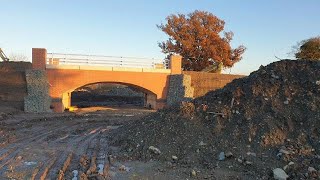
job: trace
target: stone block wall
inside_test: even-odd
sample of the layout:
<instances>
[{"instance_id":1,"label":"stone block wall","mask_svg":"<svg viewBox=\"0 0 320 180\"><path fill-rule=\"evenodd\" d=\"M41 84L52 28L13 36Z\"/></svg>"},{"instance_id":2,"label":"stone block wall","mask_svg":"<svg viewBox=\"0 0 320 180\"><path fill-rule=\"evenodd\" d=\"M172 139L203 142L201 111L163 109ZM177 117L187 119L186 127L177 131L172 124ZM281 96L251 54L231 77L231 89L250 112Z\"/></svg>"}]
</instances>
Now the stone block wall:
<instances>
[{"instance_id":1,"label":"stone block wall","mask_svg":"<svg viewBox=\"0 0 320 180\"><path fill-rule=\"evenodd\" d=\"M51 99L49 95L49 86L47 78L46 71L44 70L27 70L26 72L27 92L27 97L25 97L24 102L24 108L25 112L50 112L50 109Z\"/></svg>"},{"instance_id":2,"label":"stone block wall","mask_svg":"<svg viewBox=\"0 0 320 180\"><path fill-rule=\"evenodd\" d=\"M194 87L194 98L202 96L204 96L207 92L215 90L222 88L227 84L236 79L244 77L244 75L223 74L213 73L201 72L189 71L184 71L183 74L191 76L191 86Z\"/></svg>"},{"instance_id":3,"label":"stone block wall","mask_svg":"<svg viewBox=\"0 0 320 180\"><path fill-rule=\"evenodd\" d=\"M195 88L191 87L191 76L187 75L183 75L179 74L181 75L172 75L170 76L168 92L167 101L167 105L170 106L175 105L173 104L179 103L183 101L189 101L193 99L194 93L194 89Z\"/></svg>"}]
</instances>

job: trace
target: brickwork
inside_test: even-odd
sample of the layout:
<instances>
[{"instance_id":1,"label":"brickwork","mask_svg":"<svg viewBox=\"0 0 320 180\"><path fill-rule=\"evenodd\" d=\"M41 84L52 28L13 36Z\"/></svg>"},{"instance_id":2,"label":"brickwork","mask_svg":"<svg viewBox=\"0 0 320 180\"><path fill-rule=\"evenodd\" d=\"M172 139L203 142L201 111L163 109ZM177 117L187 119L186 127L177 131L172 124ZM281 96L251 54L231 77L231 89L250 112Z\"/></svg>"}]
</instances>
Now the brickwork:
<instances>
[{"instance_id":1,"label":"brickwork","mask_svg":"<svg viewBox=\"0 0 320 180\"><path fill-rule=\"evenodd\" d=\"M228 83L235 79L245 77L242 75L220 74L214 73L199 72L189 71L184 71L183 74L192 76L191 77L191 85L194 89L194 98L199 97L205 95L207 92L218 89L223 87Z\"/></svg>"},{"instance_id":2,"label":"brickwork","mask_svg":"<svg viewBox=\"0 0 320 180\"><path fill-rule=\"evenodd\" d=\"M108 82L124 84L130 86L135 87L141 91L150 95L156 95L157 101L161 101L166 100L167 94L167 90L169 83L169 78L170 74L163 73L131 72L102 71L84 70L78 70L56 69L48 69L46 70L50 87L50 96L53 98L62 98L63 93L70 92L84 85L102 82ZM154 108L158 108L158 104L157 106Z\"/></svg>"},{"instance_id":3,"label":"brickwork","mask_svg":"<svg viewBox=\"0 0 320 180\"><path fill-rule=\"evenodd\" d=\"M46 49L40 48L33 48L32 51L32 68L35 69L41 70L45 70L46 66L47 53Z\"/></svg>"},{"instance_id":4,"label":"brickwork","mask_svg":"<svg viewBox=\"0 0 320 180\"><path fill-rule=\"evenodd\" d=\"M181 63L182 65L182 57L179 55L173 55L175 56L171 56L170 59L170 64L169 68L171 69L171 74L181 74L182 72Z\"/></svg>"}]
</instances>

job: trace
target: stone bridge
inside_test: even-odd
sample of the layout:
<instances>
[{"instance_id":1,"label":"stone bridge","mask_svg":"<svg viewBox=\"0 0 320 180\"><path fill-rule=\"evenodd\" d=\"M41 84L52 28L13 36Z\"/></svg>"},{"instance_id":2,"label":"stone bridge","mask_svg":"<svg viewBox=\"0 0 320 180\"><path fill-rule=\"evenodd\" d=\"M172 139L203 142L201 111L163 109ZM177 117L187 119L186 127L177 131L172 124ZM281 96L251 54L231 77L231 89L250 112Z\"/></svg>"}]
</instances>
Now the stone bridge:
<instances>
[{"instance_id":1,"label":"stone bridge","mask_svg":"<svg viewBox=\"0 0 320 180\"><path fill-rule=\"evenodd\" d=\"M104 57L107 58L107 56L96 57L90 60L83 58L83 55L72 55L73 59L67 57L67 55L57 54L48 54L46 49L38 48L32 48L32 66L33 70L40 70L45 71L46 77L49 84L49 94L52 100L51 107L56 112L60 112L71 106L71 92L80 87L91 84L98 83L117 83L127 85L136 88L145 94L145 105L157 109L163 108L167 104L170 76L182 74L181 67L181 56L175 55L170 58L169 68L165 68L164 65L153 63L149 66L142 66L151 62L144 61L146 64L135 65L135 61L126 60L124 57L120 61L113 59L113 63L107 65L108 61L101 61Z\"/></svg>"}]
</instances>

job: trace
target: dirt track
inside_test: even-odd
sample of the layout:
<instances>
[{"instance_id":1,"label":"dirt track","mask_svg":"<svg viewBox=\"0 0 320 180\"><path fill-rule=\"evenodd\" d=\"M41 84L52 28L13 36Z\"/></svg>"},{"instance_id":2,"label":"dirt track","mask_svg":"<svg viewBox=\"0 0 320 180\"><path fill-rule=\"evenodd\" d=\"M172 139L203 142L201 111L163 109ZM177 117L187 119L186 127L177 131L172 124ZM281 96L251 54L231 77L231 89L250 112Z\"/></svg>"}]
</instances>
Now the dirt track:
<instances>
[{"instance_id":1,"label":"dirt track","mask_svg":"<svg viewBox=\"0 0 320 180\"><path fill-rule=\"evenodd\" d=\"M135 180L146 179L190 179L190 168L186 167L179 167L169 163L162 163L158 161L149 161L145 162L133 160L129 156L125 158L117 156L119 148L110 146L106 139L110 139L111 130L129 122L127 121L135 121L153 112L152 110L123 108L119 109L103 108L95 107L83 109L79 112L75 113L51 114L28 114L11 109L0 109L0 115L0 179L70 179L74 180L99 179L131 179ZM219 174L226 179L237 177L239 175L229 170L221 169L214 171L215 175ZM208 174L207 179L212 179L211 171L198 170L195 172L200 173ZM79 175L74 178L75 169Z\"/></svg>"},{"instance_id":2,"label":"dirt track","mask_svg":"<svg viewBox=\"0 0 320 180\"><path fill-rule=\"evenodd\" d=\"M155 162L147 165L137 162L129 162L125 163L126 167L122 173L119 169L123 163L116 161L116 157L112 157L111 152L116 150L108 146L107 137L109 131L128 121L134 121L151 112L143 109L124 109L120 110L108 109L100 110L94 109L85 109L87 110L78 113L50 114L31 114L19 113L11 115L3 114L0 117L0 179L72 179L76 170L78 173L77 179L125 179L131 176L140 179L139 171L145 170L148 172L142 172L143 176L153 175L151 170L147 170L155 166L159 167ZM129 166L135 166L135 171L132 167L129 173Z\"/></svg>"}]
</instances>

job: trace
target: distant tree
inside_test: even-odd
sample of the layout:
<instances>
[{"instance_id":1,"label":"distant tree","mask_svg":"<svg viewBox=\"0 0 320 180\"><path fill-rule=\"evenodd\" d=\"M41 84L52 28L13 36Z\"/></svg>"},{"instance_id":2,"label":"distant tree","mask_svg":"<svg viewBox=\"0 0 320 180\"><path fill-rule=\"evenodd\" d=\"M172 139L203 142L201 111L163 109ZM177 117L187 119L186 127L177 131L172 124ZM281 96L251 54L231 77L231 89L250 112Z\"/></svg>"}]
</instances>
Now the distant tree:
<instances>
[{"instance_id":1,"label":"distant tree","mask_svg":"<svg viewBox=\"0 0 320 180\"><path fill-rule=\"evenodd\" d=\"M295 55L295 56L297 59L306 60L320 60L320 36L316 37L314 37L304 40L301 41L297 44L298 45L293 47Z\"/></svg>"},{"instance_id":2,"label":"distant tree","mask_svg":"<svg viewBox=\"0 0 320 180\"><path fill-rule=\"evenodd\" d=\"M9 55L9 60L12 61L28 61L28 57L22 54L13 53Z\"/></svg>"},{"instance_id":3,"label":"distant tree","mask_svg":"<svg viewBox=\"0 0 320 180\"><path fill-rule=\"evenodd\" d=\"M242 45L232 50L230 43L233 38L233 33L223 31L224 29L225 22L211 13L203 11L195 11L187 15L181 14L171 15L166 18L166 24L157 25L159 29L169 35L169 39L158 44L164 54L170 55L177 53L183 57L182 66L184 70L217 72L220 72L222 68L229 68L242 59L242 54L245 52L246 48Z\"/></svg>"}]
</instances>

